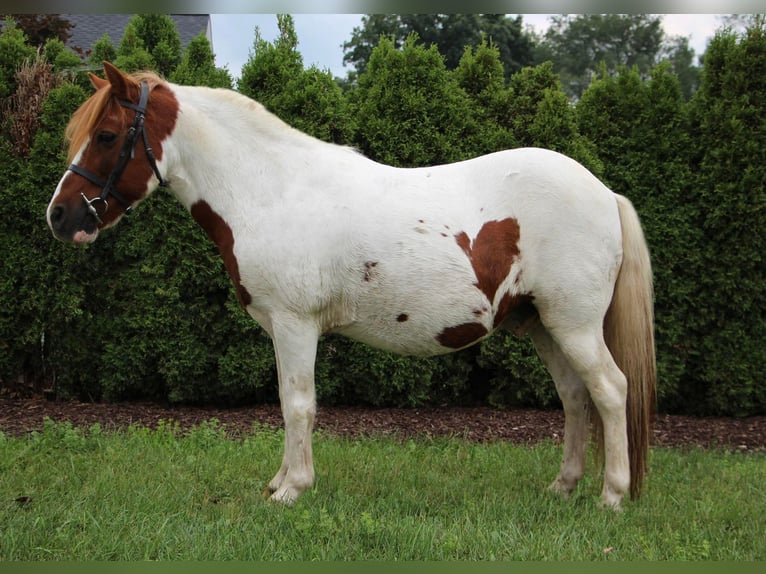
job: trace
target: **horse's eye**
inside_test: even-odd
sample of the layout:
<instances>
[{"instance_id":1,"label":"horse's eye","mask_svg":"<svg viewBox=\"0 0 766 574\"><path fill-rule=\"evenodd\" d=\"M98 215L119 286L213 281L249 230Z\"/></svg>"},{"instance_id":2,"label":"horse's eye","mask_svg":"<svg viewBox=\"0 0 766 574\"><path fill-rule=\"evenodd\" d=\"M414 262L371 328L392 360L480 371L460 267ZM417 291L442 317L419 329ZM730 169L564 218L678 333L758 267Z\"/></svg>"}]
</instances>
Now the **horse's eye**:
<instances>
[{"instance_id":1,"label":"horse's eye","mask_svg":"<svg viewBox=\"0 0 766 574\"><path fill-rule=\"evenodd\" d=\"M105 145L109 145L115 142L117 136L114 132L102 131L97 134L96 138L98 144Z\"/></svg>"}]
</instances>

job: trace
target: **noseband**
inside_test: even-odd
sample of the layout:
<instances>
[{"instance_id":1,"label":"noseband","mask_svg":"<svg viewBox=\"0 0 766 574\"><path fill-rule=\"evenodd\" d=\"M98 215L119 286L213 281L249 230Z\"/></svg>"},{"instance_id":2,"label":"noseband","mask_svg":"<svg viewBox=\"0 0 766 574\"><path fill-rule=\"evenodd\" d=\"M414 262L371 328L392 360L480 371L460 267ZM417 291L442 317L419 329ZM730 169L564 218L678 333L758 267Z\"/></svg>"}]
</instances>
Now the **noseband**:
<instances>
[{"instance_id":1,"label":"noseband","mask_svg":"<svg viewBox=\"0 0 766 574\"><path fill-rule=\"evenodd\" d=\"M133 158L139 136L142 136L147 157L151 167L158 179L160 187L167 187L170 183L163 178L158 169L153 151L149 144L148 137L144 127L144 123L149 94L149 87L146 82L142 82L140 99L137 105L131 102L119 99L117 101L121 106L136 111L132 126L129 129L117 160L106 181L91 172L73 163L68 166L68 170L86 179L102 189L100 196L90 199L81 194L90 214L101 224L100 216L107 212L109 206L108 201L109 196L114 197L124 210L126 215L132 210L131 205L116 188L117 184L126 168L129 160ZM104 203L104 210L99 214L95 205L99 202Z\"/></svg>"}]
</instances>

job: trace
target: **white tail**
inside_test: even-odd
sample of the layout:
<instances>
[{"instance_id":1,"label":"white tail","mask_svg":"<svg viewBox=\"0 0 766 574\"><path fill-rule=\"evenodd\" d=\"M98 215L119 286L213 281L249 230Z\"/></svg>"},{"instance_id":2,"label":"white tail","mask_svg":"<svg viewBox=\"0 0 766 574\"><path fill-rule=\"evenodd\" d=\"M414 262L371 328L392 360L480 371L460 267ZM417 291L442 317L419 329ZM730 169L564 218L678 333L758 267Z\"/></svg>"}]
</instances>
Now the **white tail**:
<instances>
[{"instance_id":1,"label":"white tail","mask_svg":"<svg viewBox=\"0 0 766 574\"><path fill-rule=\"evenodd\" d=\"M632 499L639 497L646 472L651 426L655 405L656 381L656 367L654 335L653 288L651 264L648 248L636 210L627 198L616 194L622 230L623 259L614 290L612 300L604 321L604 334L606 343L616 363L628 380L627 409L627 424L631 483L630 492Z\"/></svg>"}]
</instances>

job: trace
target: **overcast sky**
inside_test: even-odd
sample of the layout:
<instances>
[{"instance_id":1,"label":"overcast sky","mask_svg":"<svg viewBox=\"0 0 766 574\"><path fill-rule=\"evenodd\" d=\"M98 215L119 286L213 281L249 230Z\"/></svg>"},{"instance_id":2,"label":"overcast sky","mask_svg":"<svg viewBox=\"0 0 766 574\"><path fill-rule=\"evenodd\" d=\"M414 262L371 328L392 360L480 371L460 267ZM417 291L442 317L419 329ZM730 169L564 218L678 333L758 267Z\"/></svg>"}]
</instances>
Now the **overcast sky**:
<instances>
[{"instance_id":1,"label":"overcast sky","mask_svg":"<svg viewBox=\"0 0 766 574\"><path fill-rule=\"evenodd\" d=\"M314 64L321 69L330 69L333 75L344 77L349 69L342 65L343 55L342 44L350 39L353 28L361 25L361 14L293 14L295 28L299 43L298 48L303 57L305 68ZM213 49L216 55L216 64L220 67L227 66L232 76L239 77L241 69L248 59L254 43L254 29L258 27L264 40L271 42L278 36L276 15L272 14L212 14ZM663 16L664 31L670 36L689 36L695 53L699 56L704 52L708 41L723 23L720 14L667 14ZM524 14L523 22L542 32L547 26L549 14Z\"/></svg>"}]
</instances>

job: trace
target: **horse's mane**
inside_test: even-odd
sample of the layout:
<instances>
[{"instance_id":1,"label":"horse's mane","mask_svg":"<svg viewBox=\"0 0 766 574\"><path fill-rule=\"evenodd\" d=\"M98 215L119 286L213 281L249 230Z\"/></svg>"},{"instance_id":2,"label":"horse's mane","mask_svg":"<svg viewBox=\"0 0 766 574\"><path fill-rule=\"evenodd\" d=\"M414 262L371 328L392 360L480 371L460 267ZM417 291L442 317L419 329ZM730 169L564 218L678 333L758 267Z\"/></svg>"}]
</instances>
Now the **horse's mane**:
<instances>
[{"instance_id":1,"label":"horse's mane","mask_svg":"<svg viewBox=\"0 0 766 574\"><path fill-rule=\"evenodd\" d=\"M95 126L102 120L104 116L112 111L118 104L112 95L110 86L104 86L96 91L92 96L81 105L73 115L68 124L65 131L65 139L69 143L67 161L71 162L76 154L86 142ZM164 82L157 74L150 72L141 72L130 75L131 79L138 83L145 81L151 89Z\"/></svg>"}]
</instances>

